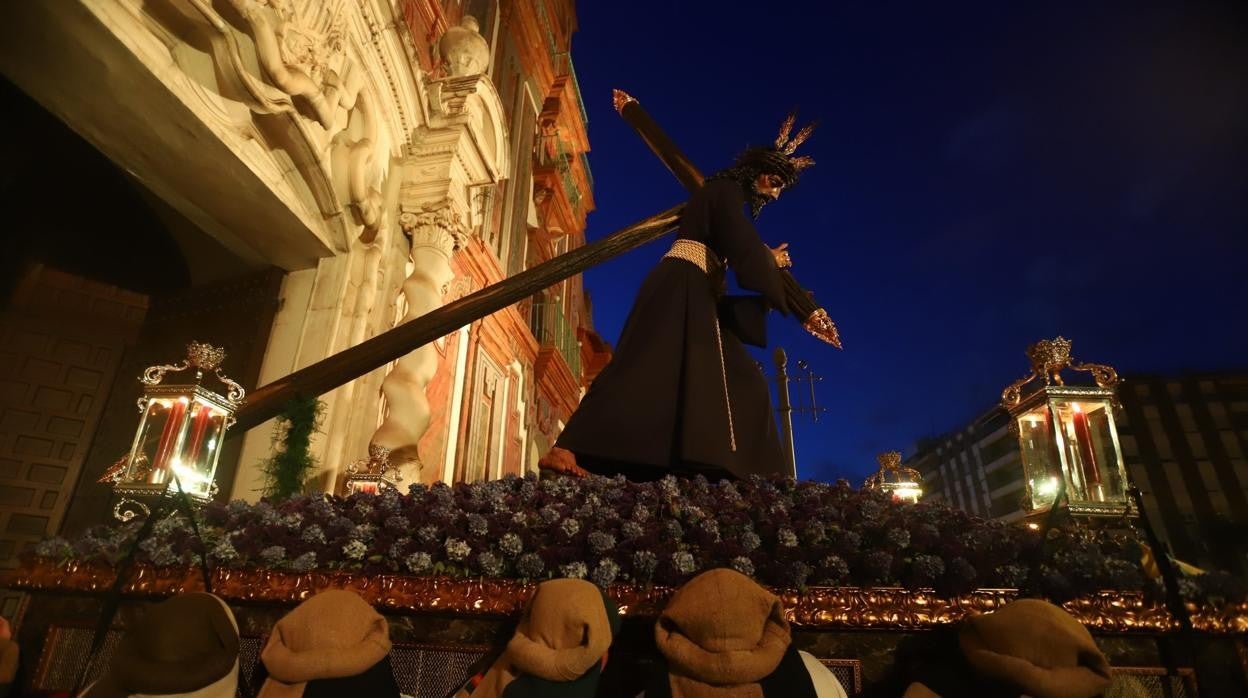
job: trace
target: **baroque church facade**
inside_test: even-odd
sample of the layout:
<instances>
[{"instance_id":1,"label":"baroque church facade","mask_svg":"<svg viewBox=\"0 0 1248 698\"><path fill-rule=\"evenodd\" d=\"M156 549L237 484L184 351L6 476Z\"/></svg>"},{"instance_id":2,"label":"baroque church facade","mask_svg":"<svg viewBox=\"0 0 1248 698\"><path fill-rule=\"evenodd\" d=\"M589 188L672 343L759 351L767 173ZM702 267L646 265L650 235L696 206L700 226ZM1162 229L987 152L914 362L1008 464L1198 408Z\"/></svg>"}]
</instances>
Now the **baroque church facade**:
<instances>
[{"instance_id":1,"label":"baroque church facade","mask_svg":"<svg viewBox=\"0 0 1248 698\"><path fill-rule=\"evenodd\" d=\"M97 479L130 446L142 368L178 360L191 339L225 346L225 371L253 390L583 243L586 217L594 208L584 109L569 51L576 20L573 0L76 0L8 3L0 15L0 64L17 124L9 135L19 174L5 182L18 234L6 257L0 377L0 566L12 566L23 548L42 537L99 523L107 516L110 492ZM406 483L474 480L532 471L610 352L593 331L589 302L577 277L463 328L324 395L323 425L313 444L318 489L341 489L345 468L377 446L388 448ZM273 422L230 439L217 473L222 497L256 500L262 483L258 465L273 449Z\"/></svg>"}]
</instances>

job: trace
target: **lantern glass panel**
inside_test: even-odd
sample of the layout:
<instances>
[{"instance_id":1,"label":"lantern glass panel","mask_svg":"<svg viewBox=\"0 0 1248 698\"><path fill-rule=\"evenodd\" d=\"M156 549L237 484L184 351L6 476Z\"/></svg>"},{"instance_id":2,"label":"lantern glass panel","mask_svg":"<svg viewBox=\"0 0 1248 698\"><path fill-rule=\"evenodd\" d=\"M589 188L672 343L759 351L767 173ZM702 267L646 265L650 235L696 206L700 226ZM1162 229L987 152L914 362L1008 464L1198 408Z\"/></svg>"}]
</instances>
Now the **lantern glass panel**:
<instances>
[{"instance_id":1,"label":"lantern glass panel","mask_svg":"<svg viewBox=\"0 0 1248 698\"><path fill-rule=\"evenodd\" d=\"M177 476L178 481L187 493L200 498L210 497L210 491L219 455L226 417L218 407L197 399L191 403L185 415L184 437L181 443L178 456L170 461L169 466Z\"/></svg>"},{"instance_id":2,"label":"lantern glass panel","mask_svg":"<svg viewBox=\"0 0 1248 698\"><path fill-rule=\"evenodd\" d=\"M1022 460L1027 481L1027 489L1031 510L1047 508L1052 505L1057 495L1063 470L1061 455L1054 437L1048 407L1044 403L1016 416Z\"/></svg>"},{"instance_id":3,"label":"lantern glass panel","mask_svg":"<svg viewBox=\"0 0 1248 698\"><path fill-rule=\"evenodd\" d=\"M1054 397L1051 402L1053 413L1057 415L1062 426L1061 439L1064 452L1069 493L1072 501L1100 503L1125 501L1124 486L1114 434L1111 404L1107 400Z\"/></svg>"}]
</instances>

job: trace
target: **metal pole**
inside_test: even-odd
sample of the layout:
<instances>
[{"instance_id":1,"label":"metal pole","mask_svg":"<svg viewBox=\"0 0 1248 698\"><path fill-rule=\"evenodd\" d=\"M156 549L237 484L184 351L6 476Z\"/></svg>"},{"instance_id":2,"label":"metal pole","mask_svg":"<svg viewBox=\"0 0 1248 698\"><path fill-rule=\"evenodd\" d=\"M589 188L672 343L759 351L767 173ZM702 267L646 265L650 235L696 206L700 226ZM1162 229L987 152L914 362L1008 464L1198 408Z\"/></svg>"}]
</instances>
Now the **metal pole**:
<instances>
[{"instance_id":1,"label":"metal pole","mask_svg":"<svg viewBox=\"0 0 1248 698\"><path fill-rule=\"evenodd\" d=\"M773 353L773 361L777 370L778 410L781 416L782 448L789 467L791 477L796 478L795 446L793 433L792 408L789 393L789 378L786 370L787 356L782 347L777 346Z\"/></svg>"}]
</instances>

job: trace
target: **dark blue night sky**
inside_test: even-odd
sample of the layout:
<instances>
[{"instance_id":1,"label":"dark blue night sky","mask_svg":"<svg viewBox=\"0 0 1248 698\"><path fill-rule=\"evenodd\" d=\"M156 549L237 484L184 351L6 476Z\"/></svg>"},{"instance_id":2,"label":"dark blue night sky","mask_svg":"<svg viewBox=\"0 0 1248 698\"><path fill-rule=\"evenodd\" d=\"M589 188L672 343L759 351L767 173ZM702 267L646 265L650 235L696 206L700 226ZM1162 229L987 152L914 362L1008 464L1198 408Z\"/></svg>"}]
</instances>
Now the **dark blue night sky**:
<instances>
[{"instance_id":1,"label":"dark blue night sky","mask_svg":"<svg viewBox=\"0 0 1248 698\"><path fill-rule=\"evenodd\" d=\"M820 163L757 221L765 241L791 243L797 278L815 292L842 330L844 353L818 343L789 320L772 315L772 339L825 375L817 396L830 409L818 422L797 422L799 477L858 481L874 468L875 453L895 447L909 453L917 438L954 429L993 405L1002 387L1027 371L1026 344L1059 333L1073 340L1075 357L1144 373L1248 368L1245 262L1248 258L1248 18L1242 3L994 3L794 2L774 4L659 0L581 1L573 53L588 113L597 209L588 219L591 240L684 199L684 192L611 108L611 87L632 92L708 175L749 144L768 142L791 105L822 124L803 151ZM614 344L639 282L669 244L665 239L587 272L598 330Z\"/></svg>"}]
</instances>

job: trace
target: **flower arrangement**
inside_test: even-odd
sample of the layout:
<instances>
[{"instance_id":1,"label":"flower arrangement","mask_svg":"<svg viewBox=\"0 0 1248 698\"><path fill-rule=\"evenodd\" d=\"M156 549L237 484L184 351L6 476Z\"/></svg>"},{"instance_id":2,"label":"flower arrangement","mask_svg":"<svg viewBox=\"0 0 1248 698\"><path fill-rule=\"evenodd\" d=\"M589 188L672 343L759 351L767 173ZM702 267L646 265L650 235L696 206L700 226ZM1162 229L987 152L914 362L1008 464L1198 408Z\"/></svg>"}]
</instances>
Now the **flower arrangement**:
<instances>
[{"instance_id":1,"label":"flower arrangement","mask_svg":"<svg viewBox=\"0 0 1248 698\"><path fill-rule=\"evenodd\" d=\"M199 511L202 540L196 539L186 518L177 514L156 523L150 537L141 543L137 559L160 567L193 564L205 552L211 565L269 568L297 572L344 570L373 574L472 576L536 580L556 576L586 578L603 587L616 583L678 585L703 569L729 566L773 587L890 586L936 589L940 594L957 595L979 588L1016 588L1059 601L1101 590L1156 591L1141 571L1139 546L1130 535L1071 526L1051 531L1039 563L1032 565L1040 534L1025 527L980 519L938 503L900 503L875 490L855 490L843 481L833 484L754 478L735 482L669 478L651 484L604 478L538 480L532 476L466 484L413 485L405 496L394 490L340 497L298 495L282 502L210 504ZM133 523L92 529L74 542L54 537L35 546L35 555L54 560L76 559L116 564L139 528ZM1190 598L1244 599L1244 584L1216 573L1189 580L1184 590Z\"/></svg>"}]
</instances>

